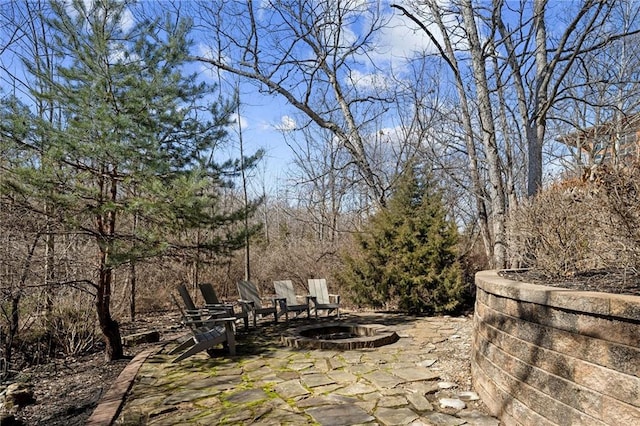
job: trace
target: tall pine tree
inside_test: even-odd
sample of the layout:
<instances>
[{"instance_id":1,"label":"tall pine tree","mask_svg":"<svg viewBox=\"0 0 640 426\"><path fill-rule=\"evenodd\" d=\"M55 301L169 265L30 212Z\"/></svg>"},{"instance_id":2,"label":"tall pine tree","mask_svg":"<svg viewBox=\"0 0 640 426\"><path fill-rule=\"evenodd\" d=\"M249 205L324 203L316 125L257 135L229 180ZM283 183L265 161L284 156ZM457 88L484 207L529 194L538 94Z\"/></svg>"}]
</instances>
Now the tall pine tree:
<instances>
[{"instance_id":1,"label":"tall pine tree","mask_svg":"<svg viewBox=\"0 0 640 426\"><path fill-rule=\"evenodd\" d=\"M457 230L454 224L448 221L440 196L426 177L419 176L411 168L401 179L387 206L372 217L368 226L356 239L361 252L355 254L351 253L345 255L345 269L340 275L341 283L351 290L353 299L357 304L379 308L392 306L411 313L450 313L459 308L464 298L465 288L460 267L456 256Z\"/></svg>"},{"instance_id":2,"label":"tall pine tree","mask_svg":"<svg viewBox=\"0 0 640 426\"><path fill-rule=\"evenodd\" d=\"M52 2L54 18L47 21L54 37L52 47L58 59L52 74L36 76L48 84L33 87L33 97L55 104L56 120L46 121L21 113L20 118L6 121L16 128L3 128L3 134L23 153L25 161L3 176L2 190L12 192L34 209L44 204L53 206L50 214L69 232L86 236L94 242L96 270L87 279L95 289L97 318L106 343L106 358L111 360L124 356L119 328L110 311L114 271L119 266L165 252L172 242L185 245L167 236L189 228L216 229L242 220L256 205L225 213L217 205L218 188L225 183L224 174L238 172L238 163L215 164L212 160L214 149L223 136L232 107L207 101L215 94L214 87L196 82L195 75L185 75L188 25L184 22L140 22L133 25L128 21L127 2L113 0L81 1ZM230 250L240 247L244 242L243 229L238 232L211 233L212 239L198 242L199 246L215 250ZM136 216L135 231L122 224ZM250 168L257 160L256 156L241 162ZM27 68L36 75L38 68L26 63Z\"/></svg>"}]
</instances>

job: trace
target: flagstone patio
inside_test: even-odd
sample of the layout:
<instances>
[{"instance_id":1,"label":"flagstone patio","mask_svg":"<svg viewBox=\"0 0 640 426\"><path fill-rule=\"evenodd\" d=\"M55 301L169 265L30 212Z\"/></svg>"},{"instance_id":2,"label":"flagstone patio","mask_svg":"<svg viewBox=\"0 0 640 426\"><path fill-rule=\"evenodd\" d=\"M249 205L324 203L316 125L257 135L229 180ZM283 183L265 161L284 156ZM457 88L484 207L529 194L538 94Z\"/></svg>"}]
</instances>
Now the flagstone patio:
<instances>
[{"instance_id":1,"label":"flagstone patio","mask_svg":"<svg viewBox=\"0 0 640 426\"><path fill-rule=\"evenodd\" d=\"M468 317L416 317L393 314L361 313L345 313L341 322L385 325L400 336L399 341L385 346L347 351L291 348L281 343L281 335L288 329L310 323L306 320L297 320L275 326L263 324L248 333L238 335L237 355L232 357L221 351L212 358L204 352L179 363L171 363L172 357L166 353L176 344L171 342L143 362L127 395L115 424L175 425L179 424L206 425L278 425L282 424L359 425L499 425L498 420L486 414L487 410L471 387L470 363L472 319Z\"/></svg>"}]
</instances>

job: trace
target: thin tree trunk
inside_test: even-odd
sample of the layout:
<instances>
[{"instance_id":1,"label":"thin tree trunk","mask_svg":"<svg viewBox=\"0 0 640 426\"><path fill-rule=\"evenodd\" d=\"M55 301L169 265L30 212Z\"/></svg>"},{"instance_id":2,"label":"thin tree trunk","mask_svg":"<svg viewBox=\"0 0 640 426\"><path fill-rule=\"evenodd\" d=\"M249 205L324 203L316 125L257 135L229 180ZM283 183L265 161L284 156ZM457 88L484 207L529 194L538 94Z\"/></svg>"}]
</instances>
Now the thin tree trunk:
<instances>
[{"instance_id":1,"label":"thin tree trunk","mask_svg":"<svg viewBox=\"0 0 640 426\"><path fill-rule=\"evenodd\" d=\"M468 97L459 69L451 41L447 35L446 27L441 18L440 7L432 2L428 2L435 21L444 37L443 41L444 47L440 47L438 41L426 26L416 17L401 6L395 4L391 6L398 9L423 29L439 49L441 55L455 76L456 88L461 108L464 133L464 138L467 155L473 194L477 210L480 233L487 258L492 261L494 254L494 246L490 228L490 221L485 202L486 196L479 173L478 160Z\"/></svg>"},{"instance_id":2,"label":"thin tree trunk","mask_svg":"<svg viewBox=\"0 0 640 426\"><path fill-rule=\"evenodd\" d=\"M530 197L536 195L542 186L542 144L546 130L546 114L541 113L547 108L548 99L546 83L547 81L548 65L546 39L545 12L545 5L548 0L534 0L534 14L533 19L535 32L536 52L535 50L536 73L535 102L537 113L535 117L535 133L527 134L528 158L528 170L527 193Z\"/></svg>"},{"instance_id":3,"label":"thin tree trunk","mask_svg":"<svg viewBox=\"0 0 640 426\"><path fill-rule=\"evenodd\" d=\"M496 93L498 97L498 112L499 122L503 136L504 142L505 155L506 163L504 167L507 203L508 208L515 208L517 205L517 196L515 188L514 165L514 155L512 141L512 137L509 130L506 108L507 104L504 95L504 88L500 74L497 57L492 55L493 65L496 76Z\"/></svg>"},{"instance_id":4,"label":"thin tree trunk","mask_svg":"<svg viewBox=\"0 0 640 426\"><path fill-rule=\"evenodd\" d=\"M96 218L98 232L97 243L99 250L99 274L97 286L96 309L100 328L105 340L105 360L110 361L123 358L123 347L118 323L113 319L110 311L113 276L113 269L109 264L109 255L111 248L111 240L115 233L116 217L115 212L109 212L105 215L99 213ZM108 200L115 203L117 199L117 190L116 169L112 170L109 174L111 177L109 185L104 181L107 174L105 166L99 182L99 186L104 197L102 201Z\"/></svg>"},{"instance_id":5,"label":"thin tree trunk","mask_svg":"<svg viewBox=\"0 0 640 426\"><path fill-rule=\"evenodd\" d=\"M98 291L96 301L96 309L100 328L103 334L105 341L105 360L110 361L123 358L123 349L118 322L113 319L110 312L112 279L113 271L107 264L108 255L107 251L101 250L99 259L100 265L98 284Z\"/></svg>"},{"instance_id":6,"label":"thin tree trunk","mask_svg":"<svg viewBox=\"0 0 640 426\"><path fill-rule=\"evenodd\" d=\"M137 290L136 285L137 285L136 264L135 260L132 259L129 265L130 302L129 307L130 317L131 321L135 321L136 313L136 294ZM138 214L134 212L133 223L133 233L134 237L137 233L138 219Z\"/></svg>"},{"instance_id":7,"label":"thin tree trunk","mask_svg":"<svg viewBox=\"0 0 640 426\"><path fill-rule=\"evenodd\" d=\"M240 116L240 110L239 87L238 88L238 131L241 168L241 175L243 190L244 214L245 247L244 254L244 271L245 280L248 281L251 279L250 259L250 241L248 217L248 199L247 180L245 172L244 149L242 127Z\"/></svg>"},{"instance_id":8,"label":"thin tree trunk","mask_svg":"<svg viewBox=\"0 0 640 426\"><path fill-rule=\"evenodd\" d=\"M130 302L129 306L130 318L132 322L135 321L136 315L136 287L137 283L136 274L136 265L134 261L132 261L129 266L129 271L130 293Z\"/></svg>"},{"instance_id":9,"label":"thin tree trunk","mask_svg":"<svg viewBox=\"0 0 640 426\"><path fill-rule=\"evenodd\" d=\"M482 139L487 160L489 183L489 193L493 231L493 268L504 268L506 264L506 232L505 197L501 172L499 151L497 147L493 115L484 59L472 5L471 0L464 0L461 5L462 16L468 38L471 57L480 118L482 130Z\"/></svg>"},{"instance_id":10,"label":"thin tree trunk","mask_svg":"<svg viewBox=\"0 0 640 426\"><path fill-rule=\"evenodd\" d=\"M527 194L531 195L532 188L540 186L533 183L539 181L541 186L542 163L541 150L541 145L539 158L535 155L530 155L531 149L535 149L539 145L535 141L537 136L534 130L532 121L527 104L527 97L523 80L523 73L520 65L517 60L517 55L511 35L504 24L502 18L501 11L503 0L496 0L494 3L494 21L501 36L503 44L507 51L507 63L512 71L511 77L515 86L518 109L522 125L525 131L528 152L527 157ZM539 167L535 166L531 169L531 162L539 161ZM540 177L533 176L535 173Z\"/></svg>"}]
</instances>

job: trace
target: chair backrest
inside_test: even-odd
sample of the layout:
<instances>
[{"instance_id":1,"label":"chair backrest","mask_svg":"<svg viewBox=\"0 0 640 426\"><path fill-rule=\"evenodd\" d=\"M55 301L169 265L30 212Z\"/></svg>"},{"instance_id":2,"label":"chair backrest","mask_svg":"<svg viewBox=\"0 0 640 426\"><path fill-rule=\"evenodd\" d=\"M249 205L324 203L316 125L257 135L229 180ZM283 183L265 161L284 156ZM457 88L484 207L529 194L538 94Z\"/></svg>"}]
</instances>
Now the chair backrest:
<instances>
[{"instance_id":1,"label":"chair backrest","mask_svg":"<svg viewBox=\"0 0 640 426\"><path fill-rule=\"evenodd\" d=\"M178 308L181 316L186 325L193 329L200 327L204 325L201 321L201 317L198 315L192 314L194 315L187 315L186 311L183 308L173 294L169 294ZM179 288L179 291L182 297L182 292L180 289L182 286L186 292L186 288L183 284ZM187 312L189 309L187 307Z\"/></svg>"},{"instance_id":2,"label":"chair backrest","mask_svg":"<svg viewBox=\"0 0 640 426\"><path fill-rule=\"evenodd\" d=\"M274 287L276 295L280 298L285 298L288 305L294 305L298 304L293 284L291 280L280 280L278 281L274 281Z\"/></svg>"},{"instance_id":3,"label":"chair backrest","mask_svg":"<svg viewBox=\"0 0 640 426\"><path fill-rule=\"evenodd\" d=\"M185 315L185 311L174 295L175 294L170 293L170 296L174 303L178 309L182 318L183 318L187 315Z\"/></svg>"},{"instance_id":4,"label":"chair backrest","mask_svg":"<svg viewBox=\"0 0 640 426\"><path fill-rule=\"evenodd\" d=\"M178 291L182 299L187 311L192 310L197 310L197 308L190 295L188 290L184 284L182 284L178 286Z\"/></svg>"},{"instance_id":5,"label":"chair backrest","mask_svg":"<svg viewBox=\"0 0 640 426\"><path fill-rule=\"evenodd\" d=\"M221 303L218 298L214 288L211 283L199 283L198 286L201 292L206 304L219 304Z\"/></svg>"},{"instance_id":6,"label":"chair backrest","mask_svg":"<svg viewBox=\"0 0 640 426\"><path fill-rule=\"evenodd\" d=\"M311 296L316 296L318 304L326 304L330 303L327 285L326 283L326 279L308 279L309 292Z\"/></svg>"},{"instance_id":7,"label":"chair backrest","mask_svg":"<svg viewBox=\"0 0 640 426\"><path fill-rule=\"evenodd\" d=\"M250 301L254 303L256 308L262 308L260 297L256 285L249 281L240 280L237 285L239 294L241 299Z\"/></svg>"}]
</instances>

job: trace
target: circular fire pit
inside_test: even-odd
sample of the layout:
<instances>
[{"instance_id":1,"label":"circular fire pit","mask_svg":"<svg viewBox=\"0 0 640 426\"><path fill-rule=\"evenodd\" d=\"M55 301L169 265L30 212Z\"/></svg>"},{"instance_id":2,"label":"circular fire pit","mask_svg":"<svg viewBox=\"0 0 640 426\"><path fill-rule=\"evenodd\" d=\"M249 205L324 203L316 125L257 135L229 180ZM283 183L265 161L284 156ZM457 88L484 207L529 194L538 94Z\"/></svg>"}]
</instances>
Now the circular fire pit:
<instances>
[{"instance_id":1,"label":"circular fire pit","mask_svg":"<svg viewBox=\"0 0 640 426\"><path fill-rule=\"evenodd\" d=\"M298 348L346 350L365 348L372 348L382 346L396 342L400 337L393 331L389 331L386 326L378 325L364 325L353 323L333 322L329 323L315 324L298 327L282 335L280 340L287 346Z\"/></svg>"}]
</instances>

